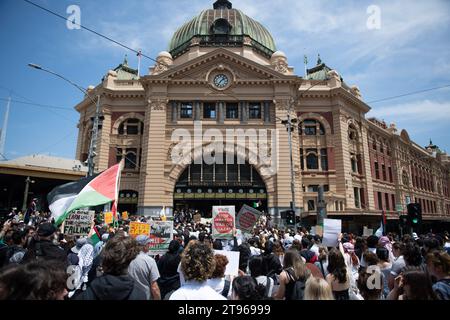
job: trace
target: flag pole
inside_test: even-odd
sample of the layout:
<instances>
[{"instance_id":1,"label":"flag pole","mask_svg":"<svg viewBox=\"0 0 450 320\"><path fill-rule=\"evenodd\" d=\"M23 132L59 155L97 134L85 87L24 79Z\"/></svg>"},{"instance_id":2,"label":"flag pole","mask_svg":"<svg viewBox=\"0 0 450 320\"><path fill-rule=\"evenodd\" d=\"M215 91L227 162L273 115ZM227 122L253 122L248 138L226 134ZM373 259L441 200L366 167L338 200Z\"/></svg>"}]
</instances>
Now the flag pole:
<instances>
[{"instance_id":1,"label":"flag pole","mask_svg":"<svg viewBox=\"0 0 450 320\"><path fill-rule=\"evenodd\" d=\"M141 61L142 54L142 50L140 48L138 51L137 57L138 55L138 67L137 76L139 80L140 77Z\"/></svg>"}]
</instances>

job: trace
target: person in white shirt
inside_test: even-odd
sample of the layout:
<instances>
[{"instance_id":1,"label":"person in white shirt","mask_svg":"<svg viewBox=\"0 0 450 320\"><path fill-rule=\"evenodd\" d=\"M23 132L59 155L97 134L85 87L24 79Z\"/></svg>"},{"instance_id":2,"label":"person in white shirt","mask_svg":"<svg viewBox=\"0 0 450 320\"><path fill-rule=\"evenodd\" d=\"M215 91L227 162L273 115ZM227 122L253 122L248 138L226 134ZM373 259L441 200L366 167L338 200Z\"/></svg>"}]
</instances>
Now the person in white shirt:
<instances>
[{"instance_id":1,"label":"person in white shirt","mask_svg":"<svg viewBox=\"0 0 450 320\"><path fill-rule=\"evenodd\" d=\"M207 284L217 292L226 298L231 299L231 292L232 294L231 286L232 280L229 276L227 277L225 276L226 266L228 265L229 261L227 257L223 255L219 254L215 254L216 267L211 278L207 280Z\"/></svg>"},{"instance_id":2,"label":"person in white shirt","mask_svg":"<svg viewBox=\"0 0 450 320\"><path fill-rule=\"evenodd\" d=\"M211 277L215 269L216 263L213 250L207 244L203 244L197 241L191 241L182 254L181 265L181 270L186 281L183 285L170 296L169 300L226 300L226 298L217 292L207 284L207 280Z\"/></svg>"}]
</instances>

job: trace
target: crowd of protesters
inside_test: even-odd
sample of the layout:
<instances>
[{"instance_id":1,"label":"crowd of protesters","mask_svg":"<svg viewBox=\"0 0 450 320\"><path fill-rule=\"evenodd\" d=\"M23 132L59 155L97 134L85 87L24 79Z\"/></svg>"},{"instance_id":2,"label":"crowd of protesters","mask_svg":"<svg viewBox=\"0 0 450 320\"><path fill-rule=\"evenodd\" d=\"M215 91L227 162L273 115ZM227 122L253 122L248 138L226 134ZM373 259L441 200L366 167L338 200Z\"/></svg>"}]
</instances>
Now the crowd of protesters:
<instances>
[{"instance_id":1,"label":"crowd of protesters","mask_svg":"<svg viewBox=\"0 0 450 320\"><path fill-rule=\"evenodd\" d=\"M337 247L323 247L321 236L311 234L304 228L292 230L275 226L270 216L262 216L255 226L252 234L245 234L234 228L234 238L229 240L212 239L210 221L196 219L196 210L182 210L174 213L174 235L167 252L160 256L150 256L149 251L150 236L143 235L133 238L128 235L130 220L125 220L114 226L103 225L101 215L94 220L101 239L95 245L89 237L74 237L65 235L53 225L49 214L30 213L26 224L22 216L13 212L0 227L0 300L158 300L162 299L177 300L387 300L450 300L450 241L448 233L399 236L391 233L380 237L373 235L366 237L349 233L339 234ZM215 250L239 251L239 274L233 277L224 274L229 261L225 255L215 254ZM131 220L145 222L152 218L132 216Z\"/></svg>"}]
</instances>

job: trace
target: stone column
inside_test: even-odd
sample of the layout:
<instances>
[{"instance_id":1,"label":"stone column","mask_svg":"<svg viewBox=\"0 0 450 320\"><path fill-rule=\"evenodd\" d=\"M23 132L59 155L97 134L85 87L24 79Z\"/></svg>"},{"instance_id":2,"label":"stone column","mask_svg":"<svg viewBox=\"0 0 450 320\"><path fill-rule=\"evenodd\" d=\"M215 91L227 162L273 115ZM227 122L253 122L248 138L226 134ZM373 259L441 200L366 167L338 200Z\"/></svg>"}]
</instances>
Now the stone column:
<instances>
[{"instance_id":1,"label":"stone column","mask_svg":"<svg viewBox=\"0 0 450 320\"><path fill-rule=\"evenodd\" d=\"M217 115L218 117L218 122L223 125L225 117L224 102L220 102L217 104L218 110L217 109L218 113Z\"/></svg>"},{"instance_id":2,"label":"stone column","mask_svg":"<svg viewBox=\"0 0 450 320\"><path fill-rule=\"evenodd\" d=\"M149 216L157 216L163 206L172 207L172 199L171 194L166 193L165 163L167 157L165 141L166 129L166 109L167 107L165 99L155 99L149 101L145 117L145 121L144 138L142 146L142 158L140 175L139 192L138 214Z\"/></svg>"},{"instance_id":3,"label":"stone column","mask_svg":"<svg viewBox=\"0 0 450 320\"><path fill-rule=\"evenodd\" d=\"M265 101L263 102L264 108L264 120L265 124L269 124L270 122L270 103L269 101Z\"/></svg>"},{"instance_id":4,"label":"stone column","mask_svg":"<svg viewBox=\"0 0 450 320\"><path fill-rule=\"evenodd\" d=\"M174 101L171 102L172 112L172 123L175 124L177 123L178 117L178 102Z\"/></svg>"},{"instance_id":5,"label":"stone column","mask_svg":"<svg viewBox=\"0 0 450 320\"><path fill-rule=\"evenodd\" d=\"M338 109L333 111L333 122L335 130L334 140L335 150L336 183L336 192L340 195L344 195L346 199L346 208L354 208L355 206L351 169L351 165L348 142L348 125L344 114ZM370 193L369 195L368 194L370 200Z\"/></svg>"},{"instance_id":6,"label":"stone column","mask_svg":"<svg viewBox=\"0 0 450 320\"><path fill-rule=\"evenodd\" d=\"M244 101L239 103L240 114L241 122L242 124L246 124L248 120L248 103Z\"/></svg>"},{"instance_id":7,"label":"stone column","mask_svg":"<svg viewBox=\"0 0 450 320\"><path fill-rule=\"evenodd\" d=\"M361 135L363 147L363 153L361 156L362 164L364 171L365 179L366 199L366 203L370 206L365 210L375 210L375 205L373 185L370 158L368 136L368 125L363 123Z\"/></svg>"},{"instance_id":8,"label":"stone column","mask_svg":"<svg viewBox=\"0 0 450 320\"><path fill-rule=\"evenodd\" d=\"M194 104L194 120L196 121L200 121L201 119L201 110L200 103L199 101L195 101Z\"/></svg>"}]
</instances>

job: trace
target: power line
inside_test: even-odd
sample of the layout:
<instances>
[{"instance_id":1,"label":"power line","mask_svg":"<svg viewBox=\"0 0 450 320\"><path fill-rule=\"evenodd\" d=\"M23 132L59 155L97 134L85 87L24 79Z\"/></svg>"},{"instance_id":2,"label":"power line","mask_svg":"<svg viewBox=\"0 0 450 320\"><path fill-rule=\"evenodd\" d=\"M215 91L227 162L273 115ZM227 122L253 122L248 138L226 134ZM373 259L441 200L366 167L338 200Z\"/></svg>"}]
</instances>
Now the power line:
<instances>
[{"instance_id":1,"label":"power line","mask_svg":"<svg viewBox=\"0 0 450 320\"><path fill-rule=\"evenodd\" d=\"M74 109L70 109L66 107L61 107L49 105L40 104L31 102L27 102L18 100L11 99L11 102L13 102L21 104L36 106L38 107L51 109L55 109L67 111L75 111ZM8 98L1 98L0 96L0 100L4 101L8 101Z\"/></svg>"},{"instance_id":2,"label":"power line","mask_svg":"<svg viewBox=\"0 0 450 320\"><path fill-rule=\"evenodd\" d=\"M83 29L103 38L120 46L137 54L140 54L141 56L151 60L157 63L161 63L155 60L157 59L155 59L150 57L144 54L140 51L134 49L126 45L107 36L90 28L70 20L67 18L51 10L41 6L31 1L27 0L22 0L32 5L53 15L59 18L69 22Z\"/></svg>"},{"instance_id":3,"label":"power line","mask_svg":"<svg viewBox=\"0 0 450 320\"><path fill-rule=\"evenodd\" d=\"M367 102L367 104L372 104L390 100L397 99L397 98L409 96L421 93L437 90L445 88L450 87L450 84L442 86L426 89L416 91L399 95L380 99Z\"/></svg>"}]
</instances>

